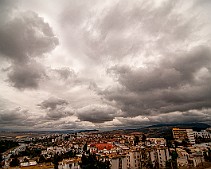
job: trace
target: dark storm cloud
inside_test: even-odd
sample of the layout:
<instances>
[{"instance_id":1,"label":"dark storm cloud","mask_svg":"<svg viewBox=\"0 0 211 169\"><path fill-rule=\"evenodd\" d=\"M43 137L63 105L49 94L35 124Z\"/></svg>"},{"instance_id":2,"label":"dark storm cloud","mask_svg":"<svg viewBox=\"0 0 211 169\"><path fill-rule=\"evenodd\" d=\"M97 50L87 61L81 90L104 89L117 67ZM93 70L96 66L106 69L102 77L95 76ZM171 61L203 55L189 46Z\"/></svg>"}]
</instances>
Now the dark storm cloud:
<instances>
[{"instance_id":1,"label":"dark storm cloud","mask_svg":"<svg viewBox=\"0 0 211 169\"><path fill-rule=\"evenodd\" d=\"M121 117L116 118L120 123L117 125L126 127L131 126L140 126L140 124L141 122L141 125L145 125L149 124L149 119L145 117L137 116L132 118L130 117L127 118Z\"/></svg>"},{"instance_id":2,"label":"dark storm cloud","mask_svg":"<svg viewBox=\"0 0 211 169\"><path fill-rule=\"evenodd\" d=\"M26 117L27 110L22 110L19 108L15 108L17 109L9 110L1 110L1 117L0 115L1 122L7 122L12 121L23 120L25 118L26 120L27 116Z\"/></svg>"},{"instance_id":3,"label":"dark storm cloud","mask_svg":"<svg viewBox=\"0 0 211 169\"><path fill-rule=\"evenodd\" d=\"M156 116L150 116L148 117L151 122L154 123L174 123L191 122L205 122L210 123L211 119L210 112L211 114L211 110L209 109L204 109L200 110L190 110L183 112L173 112L166 114L160 114Z\"/></svg>"},{"instance_id":4,"label":"dark storm cloud","mask_svg":"<svg viewBox=\"0 0 211 169\"><path fill-rule=\"evenodd\" d=\"M40 17L34 12L29 11L27 12L18 13L4 24L4 25L0 27L0 56L9 60L11 63L10 71L8 75L8 81L15 87L19 89L32 88L36 88L39 86L39 82L44 75L45 69L41 64L36 62L33 58L39 57L43 54L52 50L58 45L58 40L53 33L52 29L48 23L44 22L44 19Z\"/></svg>"},{"instance_id":5,"label":"dark storm cloud","mask_svg":"<svg viewBox=\"0 0 211 169\"><path fill-rule=\"evenodd\" d=\"M84 107L78 110L77 115L78 118L82 121L87 121L95 123L102 123L108 121L112 121L117 114L117 110L114 108L110 106L94 105L91 105Z\"/></svg>"},{"instance_id":6,"label":"dark storm cloud","mask_svg":"<svg viewBox=\"0 0 211 169\"><path fill-rule=\"evenodd\" d=\"M10 109L12 110L6 109L0 110L0 126L3 128L8 127L12 127L17 126L19 127L24 126L28 125L26 126L32 126L36 123L32 120L34 119L29 118L28 110L25 110L20 108L16 108L14 109Z\"/></svg>"},{"instance_id":7,"label":"dark storm cloud","mask_svg":"<svg viewBox=\"0 0 211 169\"><path fill-rule=\"evenodd\" d=\"M43 109L46 109L53 110L57 108L57 106L64 105L68 105L68 102L67 101L62 99L56 98L51 97L51 98L48 99L44 101L40 104L37 106L39 106Z\"/></svg>"},{"instance_id":8,"label":"dark storm cloud","mask_svg":"<svg viewBox=\"0 0 211 169\"><path fill-rule=\"evenodd\" d=\"M44 53L48 52L55 48L58 44L58 40L53 33L51 28L48 23L45 23L43 18L39 17L36 13L28 11L28 12L19 13L17 16L10 20L3 26L0 29L0 51L2 54L2 56L6 57L17 63L21 63L25 62L29 60L33 57L38 57Z\"/></svg>"},{"instance_id":9,"label":"dark storm cloud","mask_svg":"<svg viewBox=\"0 0 211 169\"><path fill-rule=\"evenodd\" d=\"M164 58L158 66L154 65L150 65L150 67L144 68L131 68L128 66L115 66L107 70L107 72L113 74L118 78L118 82L124 86L129 90L134 91L146 91L158 89L162 89L171 87L175 87L187 84L188 83L194 83L195 73L201 69L201 68L205 68L210 69L211 59L211 53L210 49L206 47L201 46L189 52L185 52L180 56L174 56L174 54L168 58Z\"/></svg>"},{"instance_id":10,"label":"dark storm cloud","mask_svg":"<svg viewBox=\"0 0 211 169\"><path fill-rule=\"evenodd\" d=\"M77 123L73 122L70 123L70 122L66 123L62 123L58 126L62 129L77 129L79 126Z\"/></svg>"},{"instance_id":11,"label":"dark storm cloud","mask_svg":"<svg viewBox=\"0 0 211 169\"><path fill-rule=\"evenodd\" d=\"M34 61L32 62L27 62L24 66L17 64L13 66L11 72L8 73L8 80L12 85L12 86L16 88L21 89L29 88L34 89L38 88L39 82L41 79L45 77L45 68L40 64Z\"/></svg>"},{"instance_id":12,"label":"dark storm cloud","mask_svg":"<svg viewBox=\"0 0 211 169\"><path fill-rule=\"evenodd\" d=\"M43 101L42 103L38 104L38 106L46 112L46 118L49 119L59 119L63 117L72 115L74 114L74 110L69 108L68 106L69 104L66 100L58 98L52 97L48 99Z\"/></svg>"},{"instance_id":13,"label":"dark storm cloud","mask_svg":"<svg viewBox=\"0 0 211 169\"><path fill-rule=\"evenodd\" d=\"M201 46L191 50L191 51L182 53L178 56L172 55L172 57L166 58L164 57L159 64L151 67L143 68L137 68L126 66L115 66L106 71L110 74L117 80L121 86L118 88L110 88L104 91L103 93L106 98L111 101L113 100L125 111L127 116L146 115L153 115L161 113L167 113L177 111L186 111L194 109L211 108L211 97L209 85L211 81L210 71L211 59L211 53L209 48Z\"/></svg>"}]
</instances>

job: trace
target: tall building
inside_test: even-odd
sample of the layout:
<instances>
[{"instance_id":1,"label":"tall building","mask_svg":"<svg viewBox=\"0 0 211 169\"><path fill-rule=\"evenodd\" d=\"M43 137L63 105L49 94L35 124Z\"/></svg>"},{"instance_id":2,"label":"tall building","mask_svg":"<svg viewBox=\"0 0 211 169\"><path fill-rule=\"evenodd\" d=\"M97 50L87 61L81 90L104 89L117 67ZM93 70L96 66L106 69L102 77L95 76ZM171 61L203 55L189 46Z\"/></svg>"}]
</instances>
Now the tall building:
<instances>
[{"instance_id":1,"label":"tall building","mask_svg":"<svg viewBox=\"0 0 211 169\"><path fill-rule=\"evenodd\" d=\"M157 148L151 149L150 153L150 157L153 167L158 167L159 165L159 168L165 168L166 164L166 160L167 162L170 158L170 157L169 153L168 148L164 147L162 148Z\"/></svg>"},{"instance_id":2,"label":"tall building","mask_svg":"<svg viewBox=\"0 0 211 169\"><path fill-rule=\"evenodd\" d=\"M126 156L120 155L119 155L112 157L110 160L111 165L111 169L127 169L127 160Z\"/></svg>"},{"instance_id":3,"label":"tall building","mask_svg":"<svg viewBox=\"0 0 211 169\"><path fill-rule=\"evenodd\" d=\"M190 143L191 144L195 144L195 140L193 130L191 129L185 129L177 128L173 128L172 130L174 139L180 141L182 141L188 139Z\"/></svg>"},{"instance_id":4,"label":"tall building","mask_svg":"<svg viewBox=\"0 0 211 169\"><path fill-rule=\"evenodd\" d=\"M195 139L194 134L192 129L186 129L188 138L190 143L193 144L195 144Z\"/></svg>"},{"instance_id":5,"label":"tall building","mask_svg":"<svg viewBox=\"0 0 211 169\"><path fill-rule=\"evenodd\" d=\"M141 151L139 150L133 150L129 151L129 152L127 156L127 164L128 168L133 169L139 169L141 165Z\"/></svg>"},{"instance_id":6,"label":"tall building","mask_svg":"<svg viewBox=\"0 0 211 169\"><path fill-rule=\"evenodd\" d=\"M194 136L195 138L199 137L209 139L211 138L211 133L210 133L205 130L203 130L199 132L195 131L194 132Z\"/></svg>"}]
</instances>

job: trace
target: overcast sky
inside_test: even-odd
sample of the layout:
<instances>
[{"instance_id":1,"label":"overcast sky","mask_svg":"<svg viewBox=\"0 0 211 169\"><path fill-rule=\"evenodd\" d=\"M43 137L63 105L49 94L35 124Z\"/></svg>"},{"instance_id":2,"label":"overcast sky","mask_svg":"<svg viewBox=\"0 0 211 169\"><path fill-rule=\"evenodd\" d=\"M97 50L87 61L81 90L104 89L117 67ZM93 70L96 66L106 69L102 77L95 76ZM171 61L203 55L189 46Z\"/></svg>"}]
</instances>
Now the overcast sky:
<instances>
[{"instance_id":1,"label":"overcast sky","mask_svg":"<svg viewBox=\"0 0 211 169\"><path fill-rule=\"evenodd\" d=\"M211 0L108 0L104 1L94 0L19 0L15 1L5 0L0 0L0 129L32 130L63 129L104 129L126 127L134 127L160 123L197 122L203 122L211 124L211 16Z\"/></svg>"}]
</instances>

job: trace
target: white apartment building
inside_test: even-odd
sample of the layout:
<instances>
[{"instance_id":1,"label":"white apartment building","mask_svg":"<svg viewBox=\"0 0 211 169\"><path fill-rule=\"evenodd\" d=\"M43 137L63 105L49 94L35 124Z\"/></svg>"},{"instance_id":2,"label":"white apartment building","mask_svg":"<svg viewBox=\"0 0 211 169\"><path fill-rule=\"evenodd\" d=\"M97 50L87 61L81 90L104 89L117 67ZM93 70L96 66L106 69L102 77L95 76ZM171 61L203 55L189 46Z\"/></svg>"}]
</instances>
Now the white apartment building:
<instances>
[{"instance_id":1,"label":"white apartment building","mask_svg":"<svg viewBox=\"0 0 211 169\"><path fill-rule=\"evenodd\" d=\"M111 167L111 169L127 169L127 160L126 156L121 156L117 155L119 156L115 156L110 159Z\"/></svg>"},{"instance_id":2,"label":"white apartment building","mask_svg":"<svg viewBox=\"0 0 211 169\"><path fill-rule=\"evenodd\" d=\"M204 138L211 138L211 133L210 133L205 130L203 130L199 132L195 131L193 133L195 138L199 137Z\"/></svg>"},{"instance_id":3,"label":"white apartment building","mask_svg":"<svg viewBox=\"0 0 211 169\"><path fill-rule=\"evenodd\" d=\"M186 140L184 139L188 139L190 143L191 144L195 144L195 140L193 130L191 129L185 129L177 128L173 128L172 130L174 139L181 141Z\"/></svg>"},{"instance_id":4,"label":"white apartment building","mask_svg":"<svg viewBox=\"0 0 211 169\"><path fill-rule=\"evenodd\" d=\"M156 162L159 166L159 168L165 168L166 162L167 161L171 158L170 157L169 153L168 148L159 148L157 149L152 149L150 152L150 156L153 166L157 165L156 164Z\"/></svg>"},{"instance_id":5,"label":"white apartment building","mask_svg":"<svg viewBox=\"0 0 211 169\"><path fill-rule=\"evenodd\" d=\"M149 146L166 146L166 139L162 138L147 138L146 145Z\"/></svg>"},{"instance_id":6,"label":"white apartment building","mask_svg":"<svg viewBox=\"0 0 211 169\"><path fill-rule=\"evenodd\" d=\"M131 152L130 150L127 156L127 167L130 169L139 169L141 165L141 152L138 150L132 150Z\"/></svg>"},{"instance_id":7,"label":"white apartment building","mask_svg":"<svg viewBox=\"0 0 211 169\"><path fill-rule=\"evenodd\" d=\"M191 129L186 129L188 138L190 143L193 144L195 144L195 140L193 130Z\"/></svg>"},{"instance_id":8,"label":"white apartment building","mask_svg":"<svg viewBox=\"0 0 211 169\"><path fill-rule=\"evenodd\" d=\"M80 169L80 165L78 164L79 160L74 159L70 160L66 159L61 162L59 162L58 169Z\"/></svg>"},{"instance_id":9,"label":"white apartment building","mask_svg":"<svg viewBox=\"0 0 211 169\"><path fill-rule=\"evenodd\" d=\"M24 144L21 144L21 145L17 147L12 151L10 152L15 155L16 155L20 153L21 152L25 151L26 150L26 146L28 145Z\"/></svg>"},{"instance_id":10,"label":"white apartment building","mask_svg":"<svg viewBox=\"0 0 211 169\"><path fill-rule=\"evenodd\" d=\"M176 148L176 149L178 156L177 161L178 167L181 167L189 165L188 164L188 157L189 155L184 149L180 148Z\"/></svg>"}]
</instances>

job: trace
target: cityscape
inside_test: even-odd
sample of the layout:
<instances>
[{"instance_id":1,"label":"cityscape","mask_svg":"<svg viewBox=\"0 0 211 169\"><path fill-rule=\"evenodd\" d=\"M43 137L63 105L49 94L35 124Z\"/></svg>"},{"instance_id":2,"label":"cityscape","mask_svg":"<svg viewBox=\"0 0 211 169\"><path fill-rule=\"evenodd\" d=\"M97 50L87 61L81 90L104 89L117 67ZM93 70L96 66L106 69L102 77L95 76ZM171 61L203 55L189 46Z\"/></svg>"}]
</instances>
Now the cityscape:
<instances>
[{"instance_id":1,"label":"cityscape","mask_svg":"<svg viewBox=\"0 0 211 169\"><path fill-rule=\"evenodd\" d=\"M167 169L211 169L211 0L65 0L0 0L0 168L5 169Z\"/></svg>"},{"instance_id":2,"label":"cityscape","mask_svg":"<svg viewBox=\"0 0 211 169\"><path fill-rule=\"evenodd\" d=\"M65 131L59 133L53 132L10 132L6 131L1 133L0 141L1 145L1 168L22 168L29 169L40 168L73 169L158 169L171 169L206 168L211 167L211 127L205 129L206 125L193 123L193 124L179 125L175 127L162 125L162 127L152 126L146 128L105 131L92 130L76 131L75 132ZM163 130L163 137L156 132L160 131ZM147 131L152 131L149 133L145 132Z\"/></svg>"}]
</instances>

